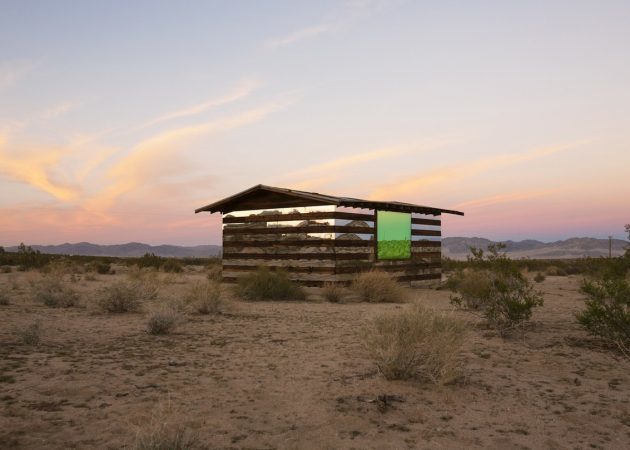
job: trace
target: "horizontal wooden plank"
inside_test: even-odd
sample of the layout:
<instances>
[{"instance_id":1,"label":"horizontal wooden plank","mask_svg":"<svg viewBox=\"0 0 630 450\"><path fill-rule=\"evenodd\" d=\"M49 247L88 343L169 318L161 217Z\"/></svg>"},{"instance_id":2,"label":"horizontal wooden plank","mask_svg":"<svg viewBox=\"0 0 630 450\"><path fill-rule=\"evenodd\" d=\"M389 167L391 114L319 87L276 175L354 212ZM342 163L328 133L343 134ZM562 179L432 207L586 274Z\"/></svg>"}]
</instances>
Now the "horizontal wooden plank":
<instances>
[{"instance_id":1,"label":"horizontal wooden plank","mask_svg":"<svg viewBox=\"0 0 630 450\"><path fill-rule=\"evenodd\" d=\"M351 283L354 278L354 275L332 275L328 276L306 275L300 277L300 275L294 274L293 279L300 284L306 286L311 286L320 287L332 282L347 285ZM392 278L399 282L410 282L412 285L414 282L431 281L437 282L441 280L441 273L426 273L428 274L408 275L404 275ZM238 274L234 273L229 276L224 276L222 280L226 283L236 283L242 274Z\"/></svg>"},{"instance_id":2,"label":"horizontal wooden plank","mask_svg":"<svg viewBox=\"0 0 630 450\"><path fill-rule=\"evenodd\" d=\"M279 227L257 228L226 228L222 231L224 236L243 234L255 235L258 234L273 234L277 235L301 233L342 233L365 234L373 234L375 229L371 227L351 226L323 225L315 224L313 225L309 225L297 227ZM411 230L414 231L424 231L422 230Z\"/></svg>"},{"instance_id":3,"label":"horizontal wooden plank","mask_svg":"<svg viewBox=\"0 0 630 450\"><path fill-rule=\"evenodd\" d=\"M235 245L225 246L223 251L228 254L243 253L272 254L310 254L333 253L373 253L374 249L373 246L367 247L361 246L349 247L317 246L310 245L296 246L287 246L279 244L272 246L265 246L247 245L249 246ZM419 253L422 248L417 248ZM428 250L433 250L429 248Z\"/></svg>"},{"instance_id":4,"label":"horizontal wooden plank","mask_svg":"<svg viewBox=\"0 0 630 450\"><path fill-rule=\"evenodd\" d=\"M412 236L441 236L441 231L439 230L422 230L413 229L411 232Z\"/></svg>"},{"instance_id":5,"label":"horizontal wooden plank","mask_svg":"<svg viewBox=\"0 0 630 450\"><path fill-rule=\"evenodd\" d=\"M306 220L331 219L353 220L362 221L374 221L374 216L371 214L361 214L348 212L332 211L324 211L320 212L296 213L265 215L258 215L243 217L223 217L223 224L248 223L272 222Z\"/></svg>"},{"instance_id":6,"label":"horizontal wooden plank","mask_svg":"<svg viewBox=\"0 0 630 450\"><path fill-rule=\"evenodd\" d=\"M244 240L238 239L242 236L231 236L229 240L224 240L223 245L224 249L234 247L252 246L259 247L272 247L277 245L288 246L294 246L301 247L306 245L309 246L347 247L374 247L374 240L348 239L303 239L261 240ZM429 241L416 241L419 242L431 242ZM416 245L412 242L412 246Z\"/></svg>"},{"instance_id":7,"label":"horizontal wooden plank","mask_svg":"<svg viewBox=\"0 0 630 450\"><path fill-rule=\"evenodd\" d=\"M412 259L422 259L427 258L431 259L431 258L440 260L441 258L441 252L412 252Z\"/></svg>"},{"instance_id":8,"label":"horizontal wooden plank","mask_svg":"<svg viewBox=\"0 0 630 450\"><path fill-rule=\"evenodd\" d=\"M375 265L371 267L364 268L358 267L336 267L336 273L362 273L371 270L378 270L386 272L411 272L416 273L423 270L432 269L440 269L442 264L433 262L431 263L412 264L395 266L394 265L388 266L379 266Z\"/></svg>"},{"instance_id":9,"label":"horizontal wooden plank","mask_svg":"<svg viewBox=\"0 0 630 450\"><path fill-rule=\"evenodd\" d=\"M332 274L336 273L335 266L325 266L321 267L315 266L302 267L288 266L273 266L265 264L270 270L281 270L293 273L317 273ZM251 272L255 270L257 266L247 265L223 265L223 271L227 273L230 272Z\"/></svg>"},{"instance_id":10,"label":"horizontal wooden plank","mask_svg":"<svg viewBox=\"0 0 630 450\"><path fill-rule=\"evenodd\" d=\"M411 221L412 224L425 225L437 226L441 226L441 220L431 219L416 218L412 218Z\"/></svg>"},{"instance_id":11,"label":"horizontal wooden plank","mask_svg":"<svg viewBox=\"0 0 630 450\"><path fill-rule=\"evenodd\" d=\"M371 253L342 253L338 254L334 253L315 253L311 254L305 253L279 254L238 253L223 253L223 260L230 259L257 259L261 260L280 259L292 259L297 260L301 259L316 260L322 260L326 259L333 260L340 260L369 259Z\"/></svg>"},{"instance_id":12,"label":"horizontal wooden plank","mask_svg":"<svg viewBox=\"0 0 630 450\"><path fill-rule=\"evenodd\" d=\"M440 241L419 240L415 241L412 241L412 247L441 247L441 241Z\"/></svg>"},{"instance_id":13,"label":"horizontal wooden plank","mask_svg":"<svg viewBox=\"0 0 630 450\"><path fill-rule=\"evenodd\" d=\"M397 278L397 281L408 281L431 280L440 280L441 278L441 273L430 273L428 274L420 274L416 275L402 276Z\"/></svg>"},{"instance_id":14,"label":"horizontal wooden plank","mask_svg":"<svg viewBox=\"0 0 630 450\"><path fill-rule=\"evenodd\" d=\"M230 259L226 260L223 260L223 267L225 268L235 265L246 266L250 266L254 268L258 266L289 267L329 267L334 268L337 264L344 263L362 263L362 261L336 261L331 259L323 260L307 260L285 259L276 259L263 261L255 259Z\"/></svg>"}]
</instances>

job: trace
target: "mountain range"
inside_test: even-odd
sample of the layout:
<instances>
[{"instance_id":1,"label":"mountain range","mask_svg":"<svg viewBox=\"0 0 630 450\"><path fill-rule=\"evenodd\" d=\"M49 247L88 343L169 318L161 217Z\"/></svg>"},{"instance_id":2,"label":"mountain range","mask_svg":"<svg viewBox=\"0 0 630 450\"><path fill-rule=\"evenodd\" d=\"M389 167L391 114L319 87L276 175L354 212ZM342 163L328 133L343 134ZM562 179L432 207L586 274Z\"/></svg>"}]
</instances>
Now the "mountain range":
<instances>
[{"instance_id":1,"label":"mountain range","mask_svg":"<svg viewBox=\"0 0 630 450\"><path fill-rule=\"evenodd\" d=\"M104 256L127 257L137 257L149 253L165 257L213 257L221 254L221 245L182 246L172 245L161 245L153 246L146 244L133 242L124 244L112 245L101 245L83 242L73 244L69 243L58 245L34 245L30 247L43 253L54 254ZM510 257L517 258L562 259L572 258L608 256L609 246L609 239L583 238L571 238L548 243L535 240L505 241L506 246L505 250ZM485 249L495 241L477 237L448 237L441 240L443 255L455 259L465 259L469 252L469 246ZM617 256L623 254L628 244L626 240L612 239L612 255ZM17 247L8 247L6 251L17 251Z\"/></svg>"},{"instance_id":2,"label":"mountain range","mask_svg":"<svg viewBox=\"0 0 630 450\"><path fill-rule=\"evenodd\" d=\"M569 259L585 257L600 257L609 255L609 239L588 238L584 237L580 238L575 237L569 239L546 243L537 240L503 241L506 246L504 250L511 258L551 259ZM465 259L469 252L469 247L473 246L486 250L489 244L497 243L484 238L472 237L449 237L442 240L442 247L443 255L455 259ZM623 254L629 242L618 239L612 239L612 256L619 256Z\"/></svg>"},{"instance_id":3,"label":"mountain range","mask_svg":"<svg viewBox=\"0 0 630 450\"><path fill-rule=\"evenodd\" d=\"M102 256L127 257L138 257L148 253L152 253L158 256L182 258L185 257L197 257L204 258L218 256L221 252L221 246L215 245L182 246L172 245L161 245L153 246L146 244L134 242L124 244L110 245L101 245L84 242L78 243L66 243L58 245L30 245L34 250L38 250L43 253L52 254L77 255ZM9 247L5 250L12 252L17 251L17 247Z\"/></svg>"}]
</instances>

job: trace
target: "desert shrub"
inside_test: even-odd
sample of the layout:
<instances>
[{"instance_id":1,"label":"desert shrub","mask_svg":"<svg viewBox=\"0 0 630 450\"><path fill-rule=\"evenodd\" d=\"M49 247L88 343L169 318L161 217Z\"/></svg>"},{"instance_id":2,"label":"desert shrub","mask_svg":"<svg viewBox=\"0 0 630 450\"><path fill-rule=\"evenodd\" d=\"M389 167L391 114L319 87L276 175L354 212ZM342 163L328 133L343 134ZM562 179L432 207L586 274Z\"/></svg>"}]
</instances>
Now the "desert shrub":
<instances>
[{"instance_id":1,"label":"desert shrub","mask_svg":"<svg viewBox=\"0 0 630 450\"><path fill-rule=\"evenodd\" d=\"M11 266L7 265L2 265L4 266L0 266L0 273L11 273L12 271L12 270Z\"/></svg>"},{"instance_id":2,"label":"desert shrub","mask_svg":"<svg viewBox=\"0 0 630 450\"><path fill-rule=\"evenodd\" d=\"M543 306L543 298L541 293L535 290L530 282L520 271L518 266L504 254L499 252L505 245L489 245L487 255L480 249L471 248L471 254L469 261L472 267L469 273L461 271L453 275L449 288L457 294L451 296L451 303L458 307L468 308L472 305L481 310L489 325L496 329L503 335L523 325L532 317L533 308Z\"/></svg>"},{"instance_id":3,"label":"desert shrub","mask_svg":"<svg viewBox=\"0 0 630 450\"><path fill-rule=\"evenodd\" d=\"M359 274L350 287L359 297L361 301L370 302L376 302L399 303L406 301L408 296L407 290L402 286L391 278L387 273L381 271L373 270Z\"/></svg>"},{"instance_id":4,"label":"desert shrub","mask_svg":"<svg viewBox=\"0 0 630 450\"><path fill-rule=\"evenodd\" d=\"M35 346L39 344L41 340L42 330L41 323L38 321L31 324L20 330L16 331L16 333L20 338L24 344L29 345Z\"/></svg>"},{"instance_id":5,"label":"desert shrub","mask_svg":"<svg viewBox=\"0 0 630 450\"><path fill-rule=\"evenodd\" d=\"M95 261L92 266L95 272L99 274L113 274L114 272L111 267L111 264L106 262Z\"/></svg>"},{"instance_id":6,"label":"desert shrub","mask_svg":"<svg viewBox=\"0 0 630 450\"><path fill-rule=\"evenodd\" d=\"M418 376L436 383L451 381L455 376L458 366L457 358L464 340L466 327L463 322L448 315L433 312L415 303L410 309L392 313L387 313L376 317L362 333L363 342L368 352L375 361L380 372L388 379L405 379Z\"/></svg>"},{"instance_id":7,"label":"desert shrub","mask_svg":"<svg viewBox=\"0 0 630 450\"><path fill-rule=\"evenodd\" d=\"M167 258L169 259L164 259L163 264L162 262L161 268L164 272L173 273L179 273L183 272L183 267L181 263L181 262L176 259L172 258Z\"/></svg>"},{"instance_id":8,"label":"desert shrub","mask_svg":"<svg viewBox=\"0 0 630 450\"><path fill-rule=\"evenodd\" d=\"M169 334L174 330L181 320L181 316L177 308L171 305L163 305L149 312L147 324L147 331L149 334L158 335Z\"/></svg>"},{"instance_id":9,"label":"desert shrub","mask_svg":"<svg viewBox=\"0 0 630 450\"><path fill-rule=\"evenodd\" d=\"M24 271L34 269L42 268L51 261L51 256L42 254L39 250L33 250L30 246L26 246L23 242L18 247L17 253L12 254L6 253L3 254L3 259L8 258L11 264L18 265L18 271Z\"/></svg>"},{"instance_id":10,"label":"desert shrub","mask_svg":"<svg viewBox=\"0 0 630 450\"><path fill-rule=\"evenodd\" d=\"M118 281L102 289L97 304L101 310L111 313L117 313L134 312L138 311L144 302L154 299L157 295L157 286L137 281Z\"/></svg>"},{"instance_id":11,"label":"desert shrub","mask_svg":"<svg viewBox=\"0 0 630 450\"><path fill-rule=\"evenodd\" d=\"M546 274L550 276L566 276L568 275L565 269L554 265L553 266L549 266L546 270Z\"/></svg>"},{"instance_id":12,"label":"desert shrub","mask_svg":"<svg viewBox=\"0 0 630 450\"><path fill-rule=\"evenodd\" d=\"M239 278L236 288L236 293L242 298L248 300L301 300L305 298L305 294L302 288L298 285L291 281L287 273L281 270L270 271L267 266L259 266L257 270L246 274Z\"/></svg>"},{"instance_id":13,"label":"desert shrub","mask_svg":"<svg viewBox=\"0 0 630 450\"><path fill-rule=\"evenodd\" d=\"M152 253L145 253L144 255L136 260L137 266L142 269L143 268L152 268L159 269L163 264L165 259Z\"/></svg>"},{"instance_id":14,"label":"desert shrub","mask_svg":"<svg viewBox=\"0 0 630 450\"><path fill-rule=\"evenodd\" d=\"M208 280L212 281L221 282L222 280L222 266L218 264L212 264L208 266L207 275Z\"/></svg>"},{"instance_id":15,"label":"desert shrub","mask_svg":"<svg viewBox=\"0 0 630 450\"><path fill-rule=\"evenodd\" d=\"M446 284L447 288L458 292L461 300L458 301L458 306L463 306L470 309L479 309L483 303L483 299L487 298L491 293L492 287L490 272L485 268L480 270L464 270L453 275L449 278Z\"/></svg>"},{"instance_id":16,"label":"desert shrub","mask_svg":"<svg viewBox=\"0 0 630 450\"><path fill-rule=\"evenodd\" d=\"M322 288L322 294L325 300L332 303L339 303L343 296L344 292L344 288L337 283L331 282L326 282Z\"/></svg>"},{"instance_id":17,"label":"desert shrub","mask_svg":"<svg viewBox=\"0 0 630 450\"><path fill-rule=\"evenodd\" d=\"M197 282L189 287L188 291L185 297L185 303L194 309L198 314L219 314L222 305L220 285L215 282Z\"/></svg>"},{"instance_id":18,"label":"desert shrub","mask_svg":"<svg viewBox=\"0 0 630 450\"><path fill-rule=\"evenodd\" d=\"M630 358L630 283L625 278L608 278L595 281L584 281L580 291L587 296L585 309L579 312L576 316L579 323L592 335L602 339L609 343L614 345L623 352L626 357Z\"/></svg>"},{"instance_id":19,"label":"desert shrub","mask_svg":"<svg viewBox=\"0 0 630 450\"><path fill-rule=\"evenodd\" d=\"M0 305L9 305L10 303L9 296L7 292L3 289L0 290Z\"/></svg>"},{"instance_id":20,"label":"desert shrub","mask_svg":"<svg viewBox=\"0 0 630 450\"><path fill-rule=\"evenodd\" d=\"M539 272L535 275L534 280L536 283L540 283L544 281L545 281L546 277L545 276L542 272Z\"/></svg>"},{"instance_id":21,"label":"desert shrub","mask_svg":"<svg viewBox=\"0 0 630 450\"><path fill-rule=\"evenodd\" d=\"M144 426L137 431L134 443L132 447L135 450L191 450L199 447L199 439L197 434L189 430L181 424L177 423L175 419L163 412L159 412L155 416L151 417Z\"/></svg>"},{"instance_id":22,"label":"desert shrub","mask_svg":"<svg viewBox=\"0 0 630 450\"><path fill-rule=\"evenodd\" d=\"M31 293L33 300L43 303L47 306L65 308L74 306L78 300L78 295L73 289L65 285L60 278L54 278L50 276L46 276L41 280L32 284Z\"/></svg>"}]
</instances>

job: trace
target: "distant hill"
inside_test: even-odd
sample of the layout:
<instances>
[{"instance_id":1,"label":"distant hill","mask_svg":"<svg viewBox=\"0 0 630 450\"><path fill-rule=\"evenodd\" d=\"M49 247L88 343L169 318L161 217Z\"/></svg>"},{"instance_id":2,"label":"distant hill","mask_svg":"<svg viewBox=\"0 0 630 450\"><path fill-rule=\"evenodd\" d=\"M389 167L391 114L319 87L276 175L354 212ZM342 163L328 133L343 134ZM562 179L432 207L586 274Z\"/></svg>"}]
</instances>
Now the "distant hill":
<instances>
[{"instance_id":1,"label":"distant hill","mask_svg":"<svg viewBox=\"0 0 630 450\"><path fill-rule=\"evenodd\" d=\"M101 245L82 242L72 244L68 243L59 245L34 245L30 247L43 253L56 254L102 256L129 257L137 257L150 252L163 257L209 257L221 255L221 246L217 245L184 246L168 245L161 245L153 246L136 242L116 245ZM517 258L563 259L586 257L608 256L608 240L592 238L572 238L549 243L534 240L512 241L503 241L507 246L505 250L510 257ZM493 241L484 238L474 237L450 237L442 239L442 247L443 255L456 259L465 259L469 252L469 247L474 246L485 250ZM628 245L627 241L614 239L612 243L612 250L613 256L622 255ZM18 247L7 247L6 251L16 251Z\"/></svg>"},{"instance_id":2,"label":"distant hill","mask_svg":"<svg viewBox=\"0 0 630 450\"><path fill-rule=\"evenodd\" d=\"M586 257L593 257L608 256L609 250L609 239L583 238L570 238L565 240L547 243L535 240L511 241L501 241L506 244L505 252L512 258L564 259ZM442 247L443 255L456 259L465 259L469 253L468 248L472 246L486 250L488 245L496 242L484 238L472 237L450 237L442 239ZM624 252L629 243L623 240L613 239L612 244L612 256L621 256Z\"/></svg>"},{"instance_id":3,"label":"distant hill","mask_svg":"<svg viewBox=\"0 0 630 450\"><path fill-rule=\"evenodd\" d=\"M157 256L182 258L185 257L211 257L220 255L222 246L216 245L182 246L170 245L161 245L153 246L146 244L133 242L124 244L112 245L99 245L86 242L78 243L67 243L59 245L32 245L32 249L49 254L81 255L98 256L131 257L143 256L146 253L153 253ZM17 251L17 247L7 247L6 251Z\"/></svg>"}]
</instances>

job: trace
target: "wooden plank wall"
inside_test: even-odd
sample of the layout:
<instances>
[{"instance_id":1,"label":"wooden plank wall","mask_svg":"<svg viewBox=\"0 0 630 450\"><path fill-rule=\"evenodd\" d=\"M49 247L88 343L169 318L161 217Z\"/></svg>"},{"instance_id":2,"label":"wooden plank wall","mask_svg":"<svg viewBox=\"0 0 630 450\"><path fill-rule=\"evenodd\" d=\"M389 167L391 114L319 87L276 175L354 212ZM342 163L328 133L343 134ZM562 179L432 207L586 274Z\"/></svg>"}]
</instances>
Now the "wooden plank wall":
<instances>
[{"instance_id":1,"label":"wooden plank wall","mask_svg":"<svg viewBox=\"0 0 630 450\"><path fill-rule=\"evenodd\" d=\"M374 215L337 211L322 211L268 215L254 215L246 217L223 217L223 281L235 282L238 277L262 264L276 270L280 268L287 271L291 278L305 285L320 286L327 282L349 283L358 273L375 268L386 271L398 280L418 284L433 283L441 278L441 242L421 239L425 236L439 236L440 231L434 229L441 221L412 218L415 225L432 225L433 230L412 230L414 240L412 244L412 259L402 261L375 261ZM370 240L357 238L357 234L371 236ZM326 235L313 236L312 233L325 233ZM338 225L340 221L345 225Z\"/></svg>"}]
</instances>

